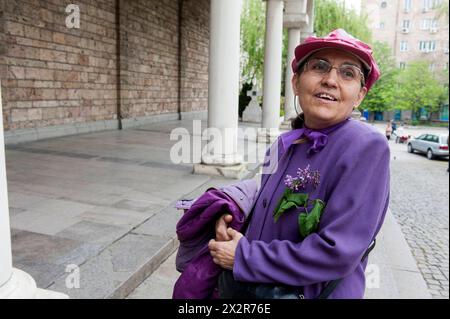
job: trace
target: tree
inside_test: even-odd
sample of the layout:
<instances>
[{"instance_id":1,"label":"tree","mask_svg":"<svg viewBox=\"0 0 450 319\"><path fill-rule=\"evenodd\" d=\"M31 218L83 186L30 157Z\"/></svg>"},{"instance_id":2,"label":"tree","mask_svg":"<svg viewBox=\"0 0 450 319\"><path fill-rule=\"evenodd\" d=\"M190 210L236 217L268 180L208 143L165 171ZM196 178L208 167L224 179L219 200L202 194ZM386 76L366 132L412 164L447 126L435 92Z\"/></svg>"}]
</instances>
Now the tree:
<instances>
[{"instance_id":1,"label":"tree","mask_svg":"<svg viewBox=\"0 0 450 319\"><path fill-rule=\"evenodd\" d=\"M377 41L373 46L373 53L381 72L380 80L378 80L367 94L360 107L360 109L372 111L379 111L392 110L396 108L395 99L396 101L396 90L397 78L399 71L395 66L395 61L390 48L387 43Z\"/></svg>"},{"instance_id":2,"label":"tree","mask_svg":"<svg viewBox=\"0 0 450 319\"><path fill-rule=\"evenodd\" d=\"M447 24L448 24L449 20L449 1L447 0L445 0L435 7L437 13L436 18L439 19L444 19Z\"/></svg>"},{"instance_id":3,"label":"tree","mask_svg":"<svg viewBox=\"0 0 450 319\"><path fill-rule=\"evenodd\" d=\"M241 79L245 82L251 82L255 80L259 83L262 81L263 75L264 51L265 25L265 2L260 0L244 0L242 13L241 16Z\"/></svg>"},{"instance_id":4,"label":"tree","mask_svg":"<svg viewBox=\"0 0 450 319\"><path fill-rule=\"evenodd\" d=\"M420 118L420 113L422 108L429 112L433 112L438 110L446 93L445 89L438 81L429 69L428 62L422 61L415 61L410 63L406 69L401 71L398 77L398 83L396 103L399 109L408 110L412 110L416 117L416 118Z\"/></svg>"},{"instance_id":5,"label":"tree","mask_svg":"<svg viewBox=\"0 0 450 319\"><path fill-rule=\"evenodd\" d=\"M344 3L340 3L335 0L316 0L315 5L314 32L320 37L325 35L335 29L341 28L346 30L350 34L363 41L370 43L372 38L371 31L367 25L368 18L366 14L359 15L354 9L347 9L344 7Z\"/></svg>"}]
</instances>

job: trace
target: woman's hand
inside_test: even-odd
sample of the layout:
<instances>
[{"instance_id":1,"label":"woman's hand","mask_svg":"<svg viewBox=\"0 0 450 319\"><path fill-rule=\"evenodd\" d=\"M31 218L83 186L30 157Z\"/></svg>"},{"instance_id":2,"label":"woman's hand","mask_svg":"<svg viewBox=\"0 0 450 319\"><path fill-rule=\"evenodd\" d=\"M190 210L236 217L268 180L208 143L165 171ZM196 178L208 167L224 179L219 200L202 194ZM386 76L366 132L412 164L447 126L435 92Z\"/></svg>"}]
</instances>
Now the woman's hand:
<instances>
[{"instance_id":1,"label":"woman's hand","mask_svg":"<svg viewBox=\"0 0 450 319\"><path fill-rule=\"evenodd\" d=\"M243 237L243 234L231 228L227 228L227 235L232 239L228 241L217 241L213 239L209 242L208 246L210 251L210 253L213 258L214 263L226 269L232 270L234 265L234 261L235 253L239 240Z\"/></svg>"},{"instance_id":2,"label":"woman's hand","mask_svg":"<svg viewBox=\"0 0 450 319\"><path fill-rule=\"evenodd\" d=\"M223 214L216 222L215 228L216 236L216 241L228 241L232 238L228 235L227 230L229 223L232 221L233 217L231 214Z\"/></svg>"}]
</instances>

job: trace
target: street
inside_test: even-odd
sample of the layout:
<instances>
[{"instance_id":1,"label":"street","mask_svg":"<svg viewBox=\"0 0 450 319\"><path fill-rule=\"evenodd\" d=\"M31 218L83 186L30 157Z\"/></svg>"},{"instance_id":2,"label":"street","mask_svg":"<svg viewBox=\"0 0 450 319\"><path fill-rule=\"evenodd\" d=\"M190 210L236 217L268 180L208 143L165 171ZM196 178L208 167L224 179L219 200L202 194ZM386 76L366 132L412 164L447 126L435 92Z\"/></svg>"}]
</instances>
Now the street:
<instances>
[{"instance_id":1,"label":"street","mask_svg":"<svg viewBox=\"0 0 450 319\"><path fill-rule=\"evenodd\" d=\"M433 297L434 298L449 298L449 293L449 176L446 170L448 166L448 159L428 160L424 154L407 154L406 144L397 144L391 139L390 143L391 151L391 187L390 208L401 227L413 255Z\"/></svg>"}]
</instances>

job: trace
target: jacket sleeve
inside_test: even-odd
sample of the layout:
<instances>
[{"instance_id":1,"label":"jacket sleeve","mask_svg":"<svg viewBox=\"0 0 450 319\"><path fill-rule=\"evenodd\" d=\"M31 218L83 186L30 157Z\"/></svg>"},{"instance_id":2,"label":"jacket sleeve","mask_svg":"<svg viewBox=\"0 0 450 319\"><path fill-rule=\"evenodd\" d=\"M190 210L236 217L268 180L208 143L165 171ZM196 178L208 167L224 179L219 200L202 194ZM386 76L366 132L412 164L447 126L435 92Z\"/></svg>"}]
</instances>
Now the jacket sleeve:
<instances>
[{"instance_id":1,"label":"jacket sleeve","mask_svg":"<svg viewBox=\"0 0 450 319\"><path fill-rule=\"evenodd\" d=\"M342 150L342 154L336 164L334 177L327 186L326 206L321 219L318 231L308 236L300 243L284 240L274 240L270 242L266 242L255 240L250 242L244 237L240 240L236 251L233 272L236 280L251 282L272 283L281 283L298 286L303 286L344 277L353 272L360 262L363 255L380 228L387 210L389 198L389 149L384 136L374 133L363 139L358 139L346 150Z\"/></svg>"}]
</instances>

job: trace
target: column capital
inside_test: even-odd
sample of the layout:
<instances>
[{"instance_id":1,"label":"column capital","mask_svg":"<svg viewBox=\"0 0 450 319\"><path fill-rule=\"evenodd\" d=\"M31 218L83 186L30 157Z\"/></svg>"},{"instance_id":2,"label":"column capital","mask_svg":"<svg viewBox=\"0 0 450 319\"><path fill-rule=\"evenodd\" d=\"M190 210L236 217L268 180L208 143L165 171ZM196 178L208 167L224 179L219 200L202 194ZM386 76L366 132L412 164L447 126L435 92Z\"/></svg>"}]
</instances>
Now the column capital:
<instances>
[{"instance_id":1,"label":"column capital","mask_svg":"<svg viewBox=\"0 0 450 319\"><path fill-rule=\"evenodd\" d=\"M292 29L290 28L298 29L302 29L306 27L309 23L309 16L305 13L285 13L283 17L283 27L285 28Z\"/></svg>"}]
</instances>

